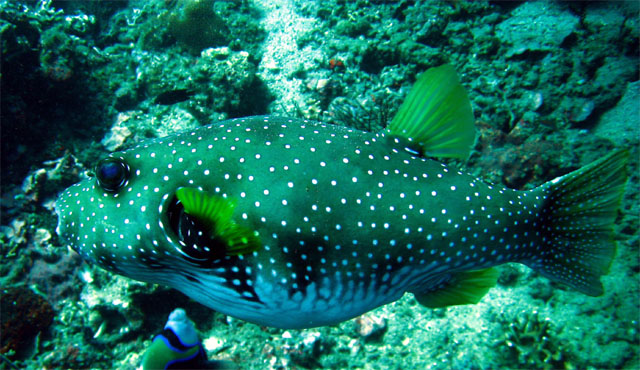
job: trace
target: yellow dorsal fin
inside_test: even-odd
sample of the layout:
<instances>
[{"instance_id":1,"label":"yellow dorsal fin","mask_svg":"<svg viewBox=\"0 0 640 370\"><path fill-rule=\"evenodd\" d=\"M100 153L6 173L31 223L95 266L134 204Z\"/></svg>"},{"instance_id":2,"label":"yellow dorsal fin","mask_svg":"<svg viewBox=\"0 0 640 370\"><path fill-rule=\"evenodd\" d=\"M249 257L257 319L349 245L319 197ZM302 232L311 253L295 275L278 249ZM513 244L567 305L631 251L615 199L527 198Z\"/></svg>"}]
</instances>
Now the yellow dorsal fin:
<instances>
[{"instance_id":1,"label":"yellow dorsal fin","mask_svg":"<svg viewBox=\"0 0 640 370\"><path fill-rule=\"evenodd\" d=\"M414 145L410 148L426 156L467 159L475 139L475 132L474 119L467 93L460 83L453 67L448 64L426 70L417 80L398 112L387 129L388 133L409 139Z\"/></svg>"}]
</instances>

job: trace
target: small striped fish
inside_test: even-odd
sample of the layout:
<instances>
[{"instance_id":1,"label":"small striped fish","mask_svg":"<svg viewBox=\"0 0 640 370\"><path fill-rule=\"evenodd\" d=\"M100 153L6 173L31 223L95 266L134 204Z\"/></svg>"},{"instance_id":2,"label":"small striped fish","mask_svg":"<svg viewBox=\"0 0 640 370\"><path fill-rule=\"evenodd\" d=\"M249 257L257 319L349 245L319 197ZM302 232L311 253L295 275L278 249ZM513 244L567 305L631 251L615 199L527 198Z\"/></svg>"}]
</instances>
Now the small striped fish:
<instances>
[{"instance_id":1,"label":"small striped fish","mask_svg":"<svg viewBox=\"0 0 640 370\"><path fill-rule=\"evenodd\" d=\"M225 121L145 143L110 155L96 164L94 176L63 191L56 204L61 238L88 261L108 270L138 280L170 285L205 305L226 314L263 325L285 328L305 328L338 323L400 298L406 292L412 292L423 306L434 307L475 303L496 283L497 273L491 267L508 262L522 262L552 280L562 282L592 297L604 292L599 277L607 272L616 250L611 231L626 179L627 150L618 150L603 159L529 191L517 191L490 185L427 157L467 157L475 137L471 108L466 94L451 66L442 66L423 73L388 128L377 134L295 119L255 117Z\"/></svg>"}]
</instances>

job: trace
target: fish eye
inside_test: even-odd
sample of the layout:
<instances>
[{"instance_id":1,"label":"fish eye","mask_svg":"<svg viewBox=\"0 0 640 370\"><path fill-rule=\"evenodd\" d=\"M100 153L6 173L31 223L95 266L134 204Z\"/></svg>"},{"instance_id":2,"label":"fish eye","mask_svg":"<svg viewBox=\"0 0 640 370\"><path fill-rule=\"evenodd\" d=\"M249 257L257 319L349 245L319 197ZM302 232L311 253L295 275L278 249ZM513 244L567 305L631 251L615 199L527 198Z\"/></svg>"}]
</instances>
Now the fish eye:
<instances>
[{"instance_id":1,"label":"fish eye","mask_svg":"<svg viewBox=\"0 0 640 370\"><path fill-rule=\"evenodd\" d=\"M95 169L95 174L99 185L107 192L115 192L126 185L128 181L130 173L129 165L121 158L108 157L99 161Z\"/></svg>"}]
</instances>

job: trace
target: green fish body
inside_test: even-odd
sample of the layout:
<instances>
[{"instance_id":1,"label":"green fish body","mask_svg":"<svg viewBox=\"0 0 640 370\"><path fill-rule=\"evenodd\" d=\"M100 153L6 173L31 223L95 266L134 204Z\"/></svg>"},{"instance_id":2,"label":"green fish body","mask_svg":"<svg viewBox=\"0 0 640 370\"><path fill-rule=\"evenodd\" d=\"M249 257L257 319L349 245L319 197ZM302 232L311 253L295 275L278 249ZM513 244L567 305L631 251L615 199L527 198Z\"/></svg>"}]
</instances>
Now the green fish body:
<instances>
[{"instance_id":1,"label":"green fish body","mask_svg":"<svg viewBox=\"0 0 640 370\"><path fill-rule=\"evenodd\" d=\"M627 151L620 150L586 167L526 192L489 185L426 156L465 157L474 141L473 120L469 103L451 67L445 66L427 71L419 80L389 128L377 134L301 120L272 117L252 117L225 121L141 144L129 150L114 153L97 165L95 176L63 191L55 206L59 216L58 232L67 243L87 260L108 270L138 280L169 285L216 311L263 325L285 328L304 328L338 323L400 298L406 292L412 292L424 306L436 307L477 302L496 281L494 266L513 261L525 264L550 278L593 296L603 293L599 277L606 273L616 250L611 231L626 178Z\"/></svg>"}]
</instances>

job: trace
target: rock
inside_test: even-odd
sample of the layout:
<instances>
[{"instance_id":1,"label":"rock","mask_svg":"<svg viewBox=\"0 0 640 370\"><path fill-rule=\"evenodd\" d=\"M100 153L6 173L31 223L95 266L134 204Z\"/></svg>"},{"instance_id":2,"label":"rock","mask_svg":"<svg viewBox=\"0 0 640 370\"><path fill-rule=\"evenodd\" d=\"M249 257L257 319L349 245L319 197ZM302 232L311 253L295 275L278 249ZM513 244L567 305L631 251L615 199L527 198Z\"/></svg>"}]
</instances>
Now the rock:
<instances>
[{"instance_id":1,"label":"rock","mask_svg":"<svg viewBox=\"0 0 640 370\"><path fill-rule=\"evenodd\" d=\"M19 246L26 243L26 239L25 235L26 229L25 230L26 221L18 219L11 220L10 226L0 226L0 234L4 235L8 240L9 242Z\"/></svg>"},{"instance_id":2,"label":"rock","mask_svg":"<svg viewBox=\"0 0 640 370\"><path fill-rule=\"evenodd\" d=\"M590 117L594 110L595 104L593 100L586 99L580 98L576 98L576 104L570 115L570 120L575 123L581 123L585 121Z\"/></svg>"},{"instance_id":3,"label":"rock","mask_svg":"<svg viewBox=\"0 0 640 370\"><path fill-rule=\"evenodd\" d=\"M55 314L52 307L46 300L29 289L24 287L3 289L0 298L1 307L0 326L2 334L0 345L0 353L7 353L10 349L19 352L23 352L31 345L38 334L47 330L52 323Z\"/></svg>"},{"instance_id":4,"label":"rock","mask_svg":"<svg viewBox=\"0 0 640 370\"><path fill-rule=\"evenodd\" d=\"M635 142L640 135L640 127L638 124L640 108L640 82L636 81L628 84L625 93L616 106L602 115L594 129L595 135L612 140L618 145Z\"/></svg>"},{"instance_id":5,"label":"rock","mask_svg":"<svg viewBox=\"0 0 640 370\"><path fill-rule=\"evenodd\" d=\"M596 72L593 81L594 85L599 87L598 91L608 89L615 91L618 90L620 91L616 96L618 99L622 94L622 90L624 89L624 85L619 84L620 81L634 81L636 78L638 64L636 59L623 56L617 56L615 57L606 57L603 63Z\"/></svg>"},{"instance_id":6,"label":"rock","mask_svg":"<svg viewBox=\"0 0 640 370\"><path fill-rule=\"evenodd\" d=\"M305 368L318 368L320 363L319 359L322 354L327 352L331 345L327 338L317 331L303 331L296 334L295 339L291 332L286 331L281 335L286 341L282 348L287 357L280 360L290 361Z\"/></svg>"},{"instance_id":7,"label":"rock","mask_svg":"<svg viewBox=\"0 0 640 370\"><path fill-rule=\"evenodd\" d=\"M135 88L135 84L128 82L124 83L115 91L114 96L115 97L114 108L120 111L130 110L135 107L138 99L137 93Z\"/></svg>"},{"instance_id":8,"label":"rock","mask_svg":"<svg viewBox=\"0 0 640 370\"><path fill-rule=\"evenodd\" d=\"M33 237L34 241L37 245L44 245L49 242L52 236L50 232L46 229L42 228L38 228L35 233Z\"/></svg>"},{"instance_id":9,"label":"rock","mask_svg":"<svg viewBox=\"0 0 640 370\"><path fill-rule=\"evenodd\" d=\"M573 32L580 19L574 15L564 6L557 3L539 1L541 2L526 2L516 8L511 12L511 16L496 27L496 34L502 39L513 46L507 51L506 56L510 57L532 51L549 51L557 47Z\"/></svg>"},{"instance_id":10,"label":"rock","mask_svg":"<svg viewBox=\"0 0 640 370\"><path fill-rule=\"evenodd\" d=\"M230 56L231 52L231 51L228 47L224 46L224 47L213 48L209 48L202 51L201 53L201 57L204 58L214 59L221 60L225 60Z\"/></svg>"},{"instance_id":11,"label":"rock","mask_svg":"<svg viewBox=\"0 0 640 370\"><path fill-rule=\"evenodd\" d=\"M386 318L372 315L373 314L365 314L355 319L356 331L358 334L366 340L374 340L379 339L383 336L387 329L387 322Z\"/></svg>"},{"instance_id":12,"label":"rock","mask_svg":"<svg viewBox=\"0 0 640 370\"><path fill-rule=\"evenodd\" d=\"M589 31L607 42L615 42L620 36L620 31L625 21L625 17L622 12L613 7L603 6L587 6L585 9L585 13L583 22L583 26Z\"/></svg>"},{"instance_id":13,"label":"rock","mask_svg":"<svg viewBox=\"0 0 640 370\"><path fill-rule=\"evenodd\" d=\"M188 111L179 107L175 106L156 119L156 125L155 132L158 137L164 137L180 131L191 130L199 126L198 122L194 116Z\"/></svg>"},{"instance_id":14,"label":"rock","mask_svg":"<svg viewBox=\"0 0 640 370\"><path fill-rule=\"evenodd\" d=\"M132 134L131 130L124 124L128 121L131 115L127 113L119 113L117 117L116 122L107 135L103 139L101 143L106 149L110 151L114 151L122 147L124 143Z\"/></svg>"},{"instance_id":15,"label":"rock","mask_svg":"<svg viewBox=\"0 0 640 370\"><path fill-rule=\"evenodd\" d=\"M597 368L610 368L614 369L619 368L624 368L624 363L632 358L633 352L631 344L625 341L617 340L601 346L601 350L593 354L591 365Z\"/></svg>"}]
</instances>

